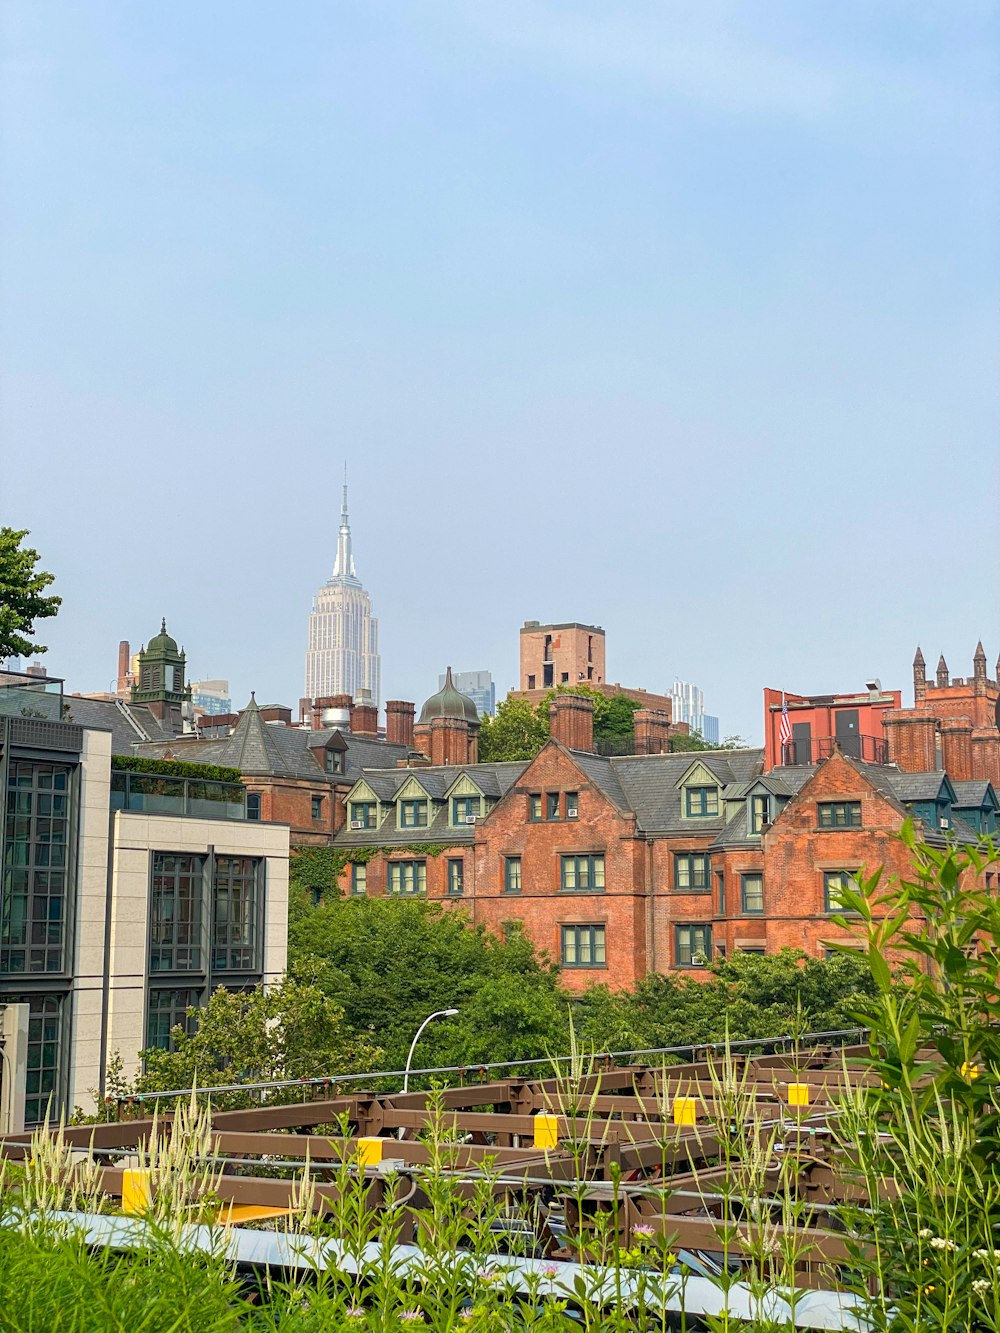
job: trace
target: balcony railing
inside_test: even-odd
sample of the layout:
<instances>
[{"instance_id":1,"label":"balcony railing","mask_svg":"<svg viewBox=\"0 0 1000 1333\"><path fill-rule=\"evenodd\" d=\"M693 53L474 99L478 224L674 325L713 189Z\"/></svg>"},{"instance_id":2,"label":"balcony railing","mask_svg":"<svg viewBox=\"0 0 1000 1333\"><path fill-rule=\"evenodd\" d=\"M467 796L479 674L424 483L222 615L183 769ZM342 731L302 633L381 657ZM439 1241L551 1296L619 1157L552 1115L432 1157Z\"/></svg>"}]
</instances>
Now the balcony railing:
<instances>
[{"instance_id":1,"label":"balcony railing","mask_svg":"<svg viewBox=\"0 0 1000 1333\"><path fill-rule=\"evenodd\" d=\"M883 738L866 735L850 735L848 736L815 738L809 741L791 741L781 746L781 766L794 766L816 764L830 757L836 746L847 756L875 764L883 765L889 762L887 741Z\"/></svg>"},{"instance_id":2,"label":"balcony railing","mask_svg":"<svg viewBox=\"0 0 1000 1333\"><path fill-rule=\"evenodd\" d=\"M0 715L61 721L63 713L63 682L61 678L36 676L4 670L0 672Z\"/></svg>"},{"instance_id":3,"label":"balcony railing","mask_svg":"<svg viewBox=\"0 0 1000 1333\"><path fill-rule=\"evenodd\" d=\"M242 784L128 771L111 771L111 809L124 811L231 820L247 820L246 793Z\"/></svg>"}]
</instances>

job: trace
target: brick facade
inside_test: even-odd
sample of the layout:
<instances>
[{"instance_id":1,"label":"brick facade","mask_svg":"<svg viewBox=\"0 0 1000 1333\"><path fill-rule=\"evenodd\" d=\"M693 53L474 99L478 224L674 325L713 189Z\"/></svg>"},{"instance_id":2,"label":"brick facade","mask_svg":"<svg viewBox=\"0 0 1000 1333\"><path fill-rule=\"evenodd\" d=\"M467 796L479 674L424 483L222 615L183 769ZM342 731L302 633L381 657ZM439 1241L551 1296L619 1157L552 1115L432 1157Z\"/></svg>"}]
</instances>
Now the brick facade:
<instances>
[{"instance_id":1,"label":"brick facade","mask_svg":"<svg viewBox=\"0 0 1000 1333\"><path fill-rule=\"evenodd\" d=\"M897 836L905 818L926 818L924 836L941 844L940 821L968 841L976 841L970 827L957 820L938 821L935 799L952 790L943 774L928 772L916 783L895 769L865 764L836 751L816 768L769 778L760 751L605 759L569 749L553 738L533 761L519 765L412 769L405 773L366 774L362 799L377 789L386 808L378 828L339 835L337 844L383 848L365 867L367 893L387 892L387 867L396 861L424 861L425 896L459 906L474 922L502 935L508 922L519 920L537 948L561 965L565 985L578 991L598 982L625 989L649 973L682 968L696 976L706 958L743 950L775 951L788 946L820 958L845 934L832 921L836 871L854 874L883 866L888 876L908 873L908 853ZM398 828L394 791L417 794L424 783L432 809L426 829L413 837L444 848L437 856L413 851ZM449 792L466 779L495 794L470 828L449 824ZM979 795L985 809L995 819L995 795ZM450 877L448 861L461 862L461 879ZM340 886L348 894L353 884L349 866ZM703 795L714 782L715 798Z\"/></svg>"},{"instance_id":2,"label":"brick facade","mask_svg":"<svg viewBox=\"0 0 1000 1333\"><path fill-rule=\"evenodd\" d=\"M997 724L1000 705L1000 661L997 665L997 680L988 677L986 653L980 640L973 656L973 675L951 678L943 654L939 660L933 681L929 681L922 652L918 646L913 665L914 707L887 714L885 720L890 760L906 771L922 771L924 767L943 767L955 781L983 780L1000 787L1000 731Z\"/></svg>"}]
</instances>

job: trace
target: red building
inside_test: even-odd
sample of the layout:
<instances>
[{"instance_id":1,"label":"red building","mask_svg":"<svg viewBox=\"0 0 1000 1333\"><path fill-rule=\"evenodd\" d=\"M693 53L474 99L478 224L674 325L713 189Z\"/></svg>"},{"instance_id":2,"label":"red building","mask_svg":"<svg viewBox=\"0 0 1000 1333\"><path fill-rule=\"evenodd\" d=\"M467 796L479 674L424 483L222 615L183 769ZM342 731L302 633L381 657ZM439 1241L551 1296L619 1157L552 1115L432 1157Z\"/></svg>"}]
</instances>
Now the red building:
<instances>
[{"instance_id":1,"label":"red building","mask_svg":"<svg viewBox=\"0 0 1000 1333\"><path fill-rule=\"evenodd\" d=\"M888 756L887 743L883 724L885 714L902 706L900 691L883 691L877 679L868 684L863 694L804 696L773 689L764 689L765 745L765 770L769 772L776 767L818 763L831 756L836 746L843 754L872 763L886 763ZM784 744L781 740L781 722L786 707L791 735Z\"/></svg>"},{"instance_id":2,"label":"red building","mask_svg":"<svg viewBox=\"0 0 1000 1333\"><path fill-rule=\"evenodd\" d=\"M907 871L907 852L896 836L907 817L915 820L926 840L976 842L996 827L998 800L990 783L952 783L944 772L905 773L890 765L870 763L835 746L817 762L768 767L764 750L647 754L610 758L593 754L591 702L564 695L552 702L551 739L534 760L513 764L454 764L366 770L347 796L349 821L334 842L349 855L341 886L345 894L417 895L452 903L497 933L518 921L539 949L561 964L566 984L579 990L598 981L625 988L652 971L697 970L714 957L740 950L770 952L789 945L819 957L846 934L833 922L840 883L879 866L899 875ZM879 694L883 709L899 699Z\"/></svg>"}]
</instances>

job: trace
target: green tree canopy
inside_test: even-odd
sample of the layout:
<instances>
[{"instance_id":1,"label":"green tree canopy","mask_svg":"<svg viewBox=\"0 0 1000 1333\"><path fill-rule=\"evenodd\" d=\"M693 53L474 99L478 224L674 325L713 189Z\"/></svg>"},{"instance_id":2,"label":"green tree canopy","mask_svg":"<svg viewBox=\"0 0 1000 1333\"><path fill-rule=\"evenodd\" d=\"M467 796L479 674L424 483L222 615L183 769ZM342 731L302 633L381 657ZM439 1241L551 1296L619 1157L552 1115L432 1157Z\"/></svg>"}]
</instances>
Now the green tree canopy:
<instances>
[{"instance_id":1,"label":"green tree canopy","mask_svg":"<svg viewBox=\"0 0 1000 1333\"><path fill-rule=\"evenodd\" d=\"M484 715L481 721L479 737L479 758L481 762L529 760L536 756L549 736L547 709L543 720L538 709L527 700L516 698L507 698L499 703L495 716Z\"/></svg>"},{"instance_id":2,"label":"green tree canopy","mask_svg":"<svg viewBox=\"0 0 1000 1333\"><path fill-rule=\"evenodd\" d=\"M0 661L14 655L24 656L47 652L46 646L32 643L29 636L34 634L34 621L55 616L62 599L58 596L42 596L43 590L55 580L52 574L34 570L40 557L34 549L21 547L22 540L28 535L27 531L0 526Z\"/></svg>"}]
</instances>

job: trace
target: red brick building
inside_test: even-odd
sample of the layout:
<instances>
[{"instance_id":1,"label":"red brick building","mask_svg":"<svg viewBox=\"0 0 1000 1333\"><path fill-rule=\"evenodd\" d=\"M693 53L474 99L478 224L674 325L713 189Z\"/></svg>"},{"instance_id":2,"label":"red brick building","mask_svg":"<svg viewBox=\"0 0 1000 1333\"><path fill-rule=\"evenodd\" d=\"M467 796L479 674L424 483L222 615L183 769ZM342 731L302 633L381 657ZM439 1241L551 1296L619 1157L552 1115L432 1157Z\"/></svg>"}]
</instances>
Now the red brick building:
<instances>
[{"instance_id":1,"label":"red brick building","mask_svg":"<svg viewBox=\"0 0 1000 1333\"><path fill-rule=\"evenodd\" d=\"M764 689L765 747L765 768L768 772L779 766L817 763L831 755L836 746L843 753L868 762L885 763L888 756L883 720L888 711L901 708L900 691L884 691L876 679L868 685L864 693L837 695L808 696L772 689ZM783 709L787 709L790 738L783 745L780 736Z\"/></svg>"},{"instance_id":2,"label":"red brick building","mask_svg":"<svg viewBox=\"0 0 1000 1333\"><path fill-rule=\"evenodd\" d=\"M545 625L529 619L520 630L520 667L519 690L511 692L511 697L523 698L534 704L541 703L553 689L584 686L607 696L624 695L640 704L642 708L666 715L666 725L670 724L672 716L672 700L670 696L607 682L605 632L600 626L571 622Z\"/></svg>"},{"instance_id":3,"label":"red brick building","mask_svg":"<svg viewBox=\"0 0 1000 1333\"><path fill-rule=\"evenodd\" d=\"M997 797L990 782L952 783L944 772L911 773L852 757L836 747L820 762L767 769L764 750L650 754L606 758L595 755L586 729L593 709L586 699L566 695L552 702L550 741L533 761L514 764L458 764L367 770L348 794L348 823L334 841L349 854L341 888L347 894L413 894L460 905L472 921L498 932L518 920L538 947L562 965L566 985L580 989L597 981L627 988L649 972L700 968L713 957L739 950L771 952L787 945L820 957L843 933L833 922L841 880L878 867L905 874L907 853L896 837L905 819L914 818L929 842L955 838L971 843L996 827Z\"/></svg>"}]
</instances>

